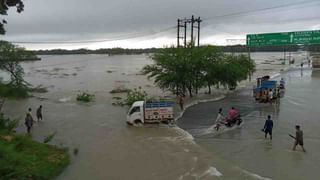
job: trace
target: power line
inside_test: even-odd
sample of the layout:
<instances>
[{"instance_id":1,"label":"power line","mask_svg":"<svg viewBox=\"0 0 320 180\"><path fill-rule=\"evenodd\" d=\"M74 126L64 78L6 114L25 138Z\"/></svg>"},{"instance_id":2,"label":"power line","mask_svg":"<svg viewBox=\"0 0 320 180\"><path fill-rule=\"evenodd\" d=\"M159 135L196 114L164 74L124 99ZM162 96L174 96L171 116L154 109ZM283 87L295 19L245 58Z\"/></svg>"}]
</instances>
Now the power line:
<instances>
[{"instance_id":1,"label":"power line","mask_svg":"<svg viewBox=\"0 0 320 180\"><path fill-rule=\"evenodd\" d=\"M165 28L157 31L150 31L146 33L144 32L136 33L132 35L133 34L130 34L126 36L121 36L114 38L103 39L95 40L90 40L72 41L11 41L12 43L21 44L80 44L95 43L112 41L125 40L129 39L133 39L143 37L151 36L166 32L172 30L173 30L177 27L173 26L170 26L172 27Z\"/></svg>"},{"instance_id":2,"label":"power line","mask_svg":"<svg viewBox=\"0 0 320 180\"><path fill-rule=\"evenodd\" d=\"M251 13L255 13L257 12L270 10L282 8L287 8L287 7L299 5L309 3L319 2L319 0L308 0L306 1L302 1L294 3L289 3L276 6L272 6L270 7L257 9L249 11L243 11L232 13L220 15L214 16L207 18L203 19L205 20L209 20L219 18L230 17L235 16L246 15Z\"/></svg>"},{"instance_id":3,"label":"power line","mask_svg":"<svg viewBox=\"0 0 320 180\"><path fill-rule=\"evenodd\" d=\"M228 32L231 30L229 28L229 31L225 28L221 27L218 28L223 30L213 29L213 32L222 33L229 35L235 35L231 32ZM320 17L320 16L312 16L312 17L296 18L293 20L298 21L303 21L313 19L317 19L317 21ZM281 20L279 21L278 19L277 23L281 23L285 24L289 22L286 18L285 20ZM208 23L204 23L203 27L206 26L211 25Z\"/></svg>"}]
</instances>

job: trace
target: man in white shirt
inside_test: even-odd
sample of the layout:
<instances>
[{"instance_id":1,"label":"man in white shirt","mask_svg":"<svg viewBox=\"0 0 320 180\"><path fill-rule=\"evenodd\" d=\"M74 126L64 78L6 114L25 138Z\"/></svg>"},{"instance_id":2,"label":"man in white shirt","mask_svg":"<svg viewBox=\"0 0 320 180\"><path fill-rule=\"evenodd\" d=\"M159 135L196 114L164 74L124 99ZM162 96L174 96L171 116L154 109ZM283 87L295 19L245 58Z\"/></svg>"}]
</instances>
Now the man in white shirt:
<instances>
[{"instance_id":1,"label":"man in white shirt","mask_svg":"<svg viewBox=\"0 0 320 180\"><path fill-rule=\"evenodd\" d=\"M269 91L268 97L269 95L269 101L271 102L273 98L273 92L271 88Z\"/></svg>"},{"instance_id":2,"label":"man in white shirt","mask_svg":"<svg viewBox=\"0 0 320 180\"><path fill-rule=\"evenodd\" d=\"M217 117L215 121L215 128L218 132L220 125L225 123L225 119L227 119L223 116L222 112L222 108L219 108L219 111Z\"/></svg>"}]
</instances>

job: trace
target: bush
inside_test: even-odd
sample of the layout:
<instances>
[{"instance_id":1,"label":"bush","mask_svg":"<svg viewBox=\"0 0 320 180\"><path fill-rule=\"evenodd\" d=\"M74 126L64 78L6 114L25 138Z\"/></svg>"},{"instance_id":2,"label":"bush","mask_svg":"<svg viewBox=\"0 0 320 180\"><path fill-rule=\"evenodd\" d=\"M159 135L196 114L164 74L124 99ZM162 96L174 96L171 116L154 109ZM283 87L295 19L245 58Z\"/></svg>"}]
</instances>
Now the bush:
<instances>
[{"instance_id":1,"label":"bush","mask_svg":"<svg viewBox=\"0 0 320 180\"><path fill-rule=\"evenodd\" d=\"M9 132L14 130L18 125L19 124L19 120L10 120L10 118L6 118L2 112L0 115L0 130L4 130L9 131Z\"/></svg>"},{"instance_id":2,"label":"bush","mask_svg":"<svg viewBox=\"0 0 320 180\"><path fill-rule=\"evenodd\" d=\"M95 96L92 94L86 93L84 92L77 95L77 101L85 102L89 102L93 101L93 100Z\"/></svg>"},{"instance_id":3,"label":"bush","mask_svg":"<svg viewBox=\"0 0 320 180\"><path fill-rule=\"evenodd\" d=\"M127 96L123 101L119 101L121 100L121 98L114 98L114 99L119 100L116 102L111 103L114 105L119 105L123 106L126 105L130 106L136 101L141 101L148 100L149 98L147 93L140 88L142 87L137 88L139 89L136 88L132 90L129 90L127 94Z\"/></svg>"},{"instance_id":4,"label":"bush","mask_svg":"<svg viewBox=\"0 0 320 180\"><path fill-rule=\"evenodd\" d=\"M142 101L147 99L148 98L148 94L144 91L141 90L141 88L140 86L137 90L136 88L133 90L128 92L127 95L126 99L125 100L125 104L130 106L131 105L136 101Z\"/></svg>"},{"instance_id":5,"label":"bush","mask_svg":"<svg viewBox=\"0 0 320 180\"><path fill-rule=\"evenodd\" d=\"M14 85L10 84L6 84L0 83L0 97L15 98L25 98L29 97L28 89L29 90L26 86L24 86L18 87Z\"/></svg>"}]
</instances>

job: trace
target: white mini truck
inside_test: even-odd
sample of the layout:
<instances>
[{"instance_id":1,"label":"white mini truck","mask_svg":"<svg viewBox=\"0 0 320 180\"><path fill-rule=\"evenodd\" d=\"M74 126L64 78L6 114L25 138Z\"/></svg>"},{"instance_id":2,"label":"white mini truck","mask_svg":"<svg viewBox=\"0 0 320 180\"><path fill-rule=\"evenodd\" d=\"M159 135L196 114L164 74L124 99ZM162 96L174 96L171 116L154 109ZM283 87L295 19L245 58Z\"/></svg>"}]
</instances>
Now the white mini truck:
<instances>
[{"instance_id":1,"label":"white mini truck","mask_svg":"<svg viewBox=\"0 0 320 180\"><path fill-rule=\"evenodd\" d=\"M135 101L129 110L127 116L127 122L129 125L133 125L151 123L168 123L174 120L174 116L173 111L174 102L166 101L155 102Z\"/></svg>"}]
</instances>

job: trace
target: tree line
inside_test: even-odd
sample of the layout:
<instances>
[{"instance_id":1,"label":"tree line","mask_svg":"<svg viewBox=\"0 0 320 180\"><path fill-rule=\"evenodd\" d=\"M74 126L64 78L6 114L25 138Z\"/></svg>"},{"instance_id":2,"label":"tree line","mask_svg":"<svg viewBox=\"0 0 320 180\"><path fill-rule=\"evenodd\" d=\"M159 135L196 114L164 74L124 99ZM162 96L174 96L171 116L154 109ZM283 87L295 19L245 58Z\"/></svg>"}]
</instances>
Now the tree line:
<instances>
[{"instance_id":1,"label":"tree line","mask_svg":"<svg viewBox=\"0 0 320 180\"><path fill-rule=\"evenodd\" d=\"M167 49L165 48L154 48L138 49L116 48L103 48L94 50L86 49L77 49L73 50L59 49L45 50L41 50L33 51L35 54L40 55L58 55L79 54L101 54L116 55L120 55L125 54L123 55L156 53L161 51L163 49ZM299 50L314 51L320 51L320 45L314 45L306 46L302 47L297 45L293 45L291 46L277 46L255 47L251 47L249 52L283 52L285 51L290 52L294 52ZM248 52L249 50L246 45L233 45L231 46L216 46L218 47L224 52L237 53L241 53Z\"/></svg>"},{"instance_id":2,"label":"tree line","mask_svg":"<svg viewBox=\"0 0 320 180\"><path fill-rule=\"evenodd\" d=\"M103 54L114 55L127 54L125 55L135 54L154 53L158 51L158 49L156 48L137 49L133 49L117 48L102 48L100 49L95 50L85 49L78 49L72 50L58 49L46 50L42 50L34 51L35 54L40 55L59 55L78 54Z\"/></svg>"},{"instance_id":3,"label":"tree line","mask_svg":"<svg viewBox=\"0 0 320 180\"><path fill-rule=\"evenodd\" d=\"M238 82L245 80L251 75L254 70L255 66L254 62L247 56L243 54L238 55L226 54L220 47L210 46L205 46L198 48L194 48L190 45L186 48L176 48L172 47L163 49L151 56L155 64L147 65L143 68L142 72L150 78L152 78L157 86L165 90L168 90L175 94L183 93L184 95L187 91L192 98L194 93L198 93L199 89L206 87L208 88L208 93L211 93L211 86L223 86L232 89L236 88Z\"/></svg>"}]
</instances>

